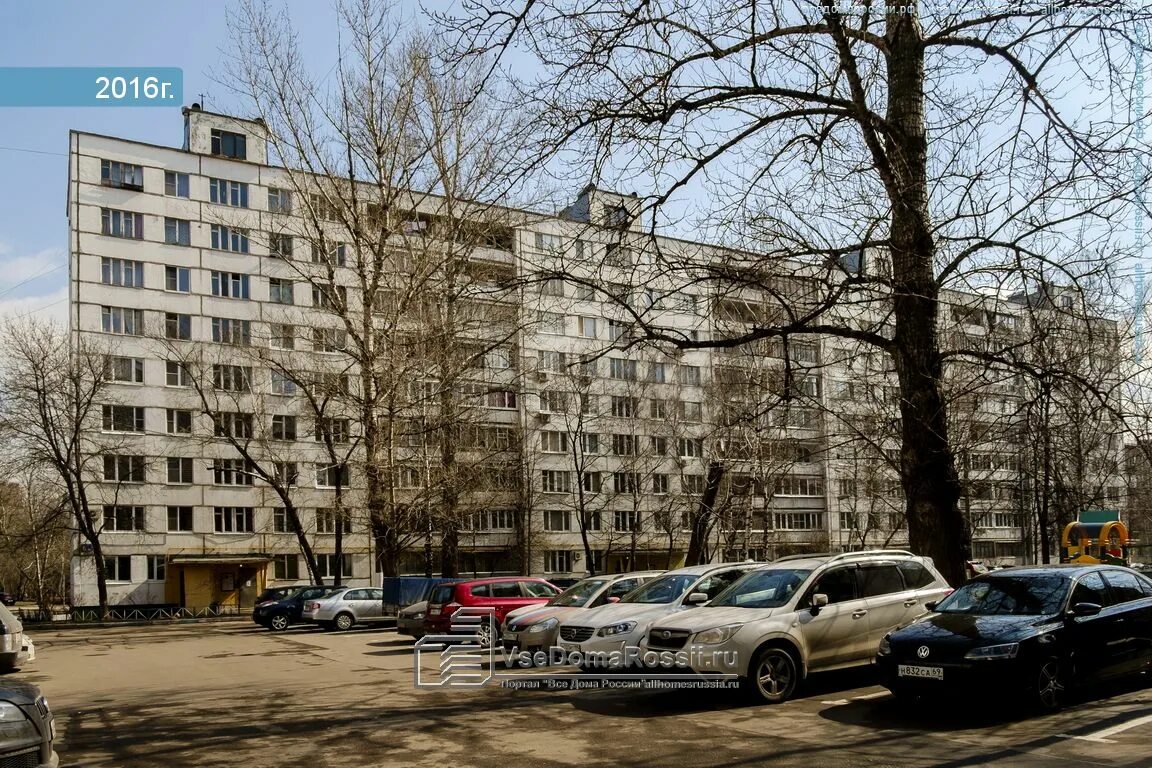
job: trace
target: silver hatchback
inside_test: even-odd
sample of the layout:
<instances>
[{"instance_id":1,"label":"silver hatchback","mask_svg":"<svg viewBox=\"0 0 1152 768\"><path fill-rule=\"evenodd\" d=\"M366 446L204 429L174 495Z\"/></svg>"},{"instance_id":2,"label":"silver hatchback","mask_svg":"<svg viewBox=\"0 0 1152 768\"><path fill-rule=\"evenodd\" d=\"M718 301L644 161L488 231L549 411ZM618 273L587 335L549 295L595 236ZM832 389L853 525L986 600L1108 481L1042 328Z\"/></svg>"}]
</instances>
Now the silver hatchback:
<instances>
[{"instance_id":1,"label":"silver hatchback","mask_svg":"<svg viewBox=\"0 0 1152 768\"><path fill-rule=\"evenodd\" d=\"M346 589L318 599L307 602L303 610L302 617L305 621L319 624L327 629L347 630L359 623L377 623L394 618L383 615L384 594L382 589L357 587Z\"/></svg>"}]
</instances>

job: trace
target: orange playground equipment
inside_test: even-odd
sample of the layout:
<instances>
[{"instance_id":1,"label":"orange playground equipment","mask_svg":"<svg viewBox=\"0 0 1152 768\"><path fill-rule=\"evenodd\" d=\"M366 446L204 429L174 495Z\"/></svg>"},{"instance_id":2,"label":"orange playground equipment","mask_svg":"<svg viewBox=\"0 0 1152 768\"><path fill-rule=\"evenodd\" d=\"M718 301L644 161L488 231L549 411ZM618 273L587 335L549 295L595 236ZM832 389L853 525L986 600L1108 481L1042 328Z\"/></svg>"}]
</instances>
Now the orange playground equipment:
<instances>
[{"instance_id":1,"label":"orange playground equipment","mask_svg":"<svg viewBox=\"0 0 1152 768\"><path fill-rule=\"evenodd\" d=\"M1085 510L1080 515L1078 521L1070 523L1065 527L1062 536L1061 562L1092 564L1101 563L1127 565L1129 561L1129 547L1132 542L1127 528L1119 519L1118 512L1110 510Z\"/></svg>"}]
</instances>

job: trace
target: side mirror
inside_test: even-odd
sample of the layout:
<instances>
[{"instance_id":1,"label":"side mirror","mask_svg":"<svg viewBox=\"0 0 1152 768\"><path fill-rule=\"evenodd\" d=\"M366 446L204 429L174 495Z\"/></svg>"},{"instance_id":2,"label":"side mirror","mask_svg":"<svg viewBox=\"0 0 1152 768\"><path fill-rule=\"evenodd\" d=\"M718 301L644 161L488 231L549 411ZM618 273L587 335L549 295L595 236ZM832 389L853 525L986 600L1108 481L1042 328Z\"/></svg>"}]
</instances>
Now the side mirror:
<instances>
[{"instance_id":1,"label":"side mirror","mask_svg":"<svg viewBox=\"0 0 1152 768\"><path fill-rule=\"evenodd\" d=\"M1070 612L1071 616L1076 617L1089 617L1097 615L1102 611L1102 605L1091 603L1077 603L1072 608Z\"/></svg>"},{"instance_id":2,"label":"side mirror","mask_svg":"<svg viewBox=\"0 0 1152 768\"><path fill-rule=\"evenodd\" d=\"M924 607L929 611L935 611L938 605L938 601L929 601L924 603Z\"/></svg>"},{"instance_id":3,"label":"side mirror","mask_svg":"<svg viewBox=\"0 0 1152 768\"><path fill-rule=\"evenodd\" d=\"M827 594L823 593L816 593L812 595L810 611L814 615L818 614L821 608L826 607L829 603L829 598Z\"/></svg>"},{"instance_id":4,"label":"side mirror","mask_svg":"<svg viewBox=\"0 0 1152 768\"><path fill-rule=\"evenodd\" d=\"M606 598L606 603L616 603L620 602L621 597L617 596L610 596Z\"/></svg>"},{"instance_id":5,"label":"side mirror","mask_svg":"<svg viewBox=\"0 0 1152 768\"><path fill-rule=\"evenodd\" d=\"M707 594L702 592L695 592L688 595L685 603L692 605L698 605L706 602L710 599Z\"/></svg>"}]
</instances>

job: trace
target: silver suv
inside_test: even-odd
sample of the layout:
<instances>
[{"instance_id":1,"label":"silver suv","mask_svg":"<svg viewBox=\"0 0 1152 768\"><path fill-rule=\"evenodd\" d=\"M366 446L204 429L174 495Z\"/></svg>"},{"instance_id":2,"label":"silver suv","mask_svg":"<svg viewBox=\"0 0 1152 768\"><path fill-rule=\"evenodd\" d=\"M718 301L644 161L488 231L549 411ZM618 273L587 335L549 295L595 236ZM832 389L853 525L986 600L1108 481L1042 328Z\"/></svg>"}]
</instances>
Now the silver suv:
<instances>
[{"instance_id":1,"label":"silver suv","mask_svg":"<svg viewBox=\"0 0 1152 768\"><path fill-rule=\"evenodd\" d=\"M643 645L645 652L678 652L696 672L737 674L749 692L769 703L781 702L792 696L799 682L810 673L873 663L884 634L926 612L925 603L942 599L951 589L929 559L901 550L881 550L827 555L801 555L783 558L748 574L703 606L658 619L649 629Z\"/></svg>"}]
</instances>

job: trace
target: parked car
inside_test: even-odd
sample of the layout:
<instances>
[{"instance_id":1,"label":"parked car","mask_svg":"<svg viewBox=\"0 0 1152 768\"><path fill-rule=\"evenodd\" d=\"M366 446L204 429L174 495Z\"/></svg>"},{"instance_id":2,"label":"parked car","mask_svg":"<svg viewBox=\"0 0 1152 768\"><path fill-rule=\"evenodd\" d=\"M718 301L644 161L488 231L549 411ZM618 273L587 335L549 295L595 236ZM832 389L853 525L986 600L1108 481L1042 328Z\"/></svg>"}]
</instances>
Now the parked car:
<instances>
[{"instance_id":1,"label":"parked car","mask_svg":"<svg viewBox=\"0 0 1152 768\"><path fill-rule=\"evenodd\" d=\"M492 577L437 585L431 590L423 628L425 634L447 634L451 632L453 623L452 617L460 608L479 609L492 609L492 620L481 621L476 631L479 643L486 648L492 643L499 628L510 611L528 605L541 605L560 593L559 589L544 579L529 577Z\"/></svg>"},{"instance_id":2,"label":"parked car","mask_svg":"<svg viewBox=\"0 0 1152 768\"><path fill-rule=\"evenodd\" d=\"M996 695L1020 695L1042 710L1058 709L1065 689L1152 670L1152 580L1123 566L1073 565L1004 568L969 582L932 607L932 612L882 638L877 658L883 684L898 697L996 691Z\"/></svg>"},{"instance_id":3,"label":"parked car","mask_svg":"<svg viewBox=\"0 0 1152 768\"><path fill-rule=\"evenodd\" d=\"M15 594L8 591L2 586L0 586L0 604L7 606L13 606L17 602L17 598Z\"/></svg>"},{"instance_id":4,"label":"parked car","mask_svg":"<svg viewBox=\"0 0 1152 768\"><path fill-rule=\"evenodd\" d=\"M379 588L355 587L342 590L306 602L302 614L302 620L319 624L326 629L338 629L344 632L361 623L380 623L384 621L391 621L393 617L383 615L384 590Z\"/></svg>"},{"instance_id":5,"label":"parked car","mask_svg":"<svg viewBox=\"0 0 1152 768\"><path fill-rule=\"evenodd\" d=\"M600 606L565 619L560 625L558 645L569 653L578 652L586 658L608 659L613 652L632 653L634 657L627 661L630 666L636 662L640 641L652 622L671 613L681 611L713 597L759 564L748 562L694 566L672 570L644 584L621 598L619 602ZM587 665L592 667L605 665L592 663ZM619 655L612 660L620 662ZM612 667L622 666L613 662Z\"/></svg>"},{"instance_id":6,"label":"parked car","mask_svg":"<svg viewBox=\"0 0 1152 768\"><path fill-rule=\"evenodd\" d=\"M269 587L262 591L255 601L255 605L267 602L274 602L285 598L297 591L309 585L305 584L297 584L296 585Z\"/></svg>"},{"instance_id":7,"label":"parked car","mask_svg":"<svg viewBox=\"0 0 1152 768\"><path fill-rule=\"evenodd\" d=\"M259 603L254 607L252 617L255 623L271 630L282 631L292 624L301 622L304 604L310 600L314 600L344 589L342 586L325 585L299 587L289 595L280 599Z\"/></svg>"},{"instance_id":8,"label":"parked car","mask_svg":"<svg viewBox=\"0 0 1152 768\"><path fill-rule=\"evenodd\" d=\"M0 681L0 765L5 766L35 768L57 768L60 760L53 748L55 733L54 718L47 701L36 685L3 677Z\"/></svg>"},{"instance_id":9,"label":"parked car","mask_svg":"<svg viewBox=\"0 0 1152 768\"><path fill-rule=\"evenodd\" d=\"M502 627L501 636L505 649L535 650L550 648L555 644L561 622L573 617L582 611L617 602L634 589L660 575L663 571L646 571L593 577L581 580L541 606L527 606L513 610L507 616Z\"/></svg>"},{"instance_id":10,"label":"parked car","mask_svg":"<svg viewBox=\"0 0 1152 768\"><path fill-rule=\"evenodd\" d=\"M402 608L397 614L397 632L418 639L424 635L424 621L428 604L428 600L422 600Z\"/></svg>"},{"instance_id":11,"label":"parked car","mask_svg":"<svg viewBox=\"0 0 1152 768\"><path fill-rule=\"evenodd\" d=\"M882 638L891 630L910 621L928 610L927 604L944 597L951 589L929 559L899 550L881 550L826 555L800 555L784 558L755 570L712 599L707 605L660 619L650 629L643 649L659 653L691 650L683 666L696 672L736 674L751 695L774 704L790 698L803 678L813 672L871 664Z\"/></svg>"},{"instance_id":12,"label":"parked car","mask_svg":"<svg viewBox=\"0 0 1152 768\"><path fill-rule=\"evenodd\" d=\"M30 638L24 634L22 624L18 618L4 606L0 605L0 672L11 671L30 661L35 659L35 649Z\"/></svg>"}]
</instances>

